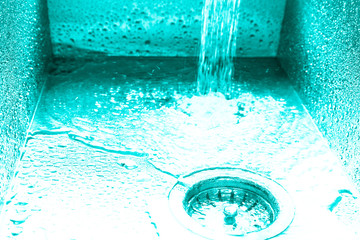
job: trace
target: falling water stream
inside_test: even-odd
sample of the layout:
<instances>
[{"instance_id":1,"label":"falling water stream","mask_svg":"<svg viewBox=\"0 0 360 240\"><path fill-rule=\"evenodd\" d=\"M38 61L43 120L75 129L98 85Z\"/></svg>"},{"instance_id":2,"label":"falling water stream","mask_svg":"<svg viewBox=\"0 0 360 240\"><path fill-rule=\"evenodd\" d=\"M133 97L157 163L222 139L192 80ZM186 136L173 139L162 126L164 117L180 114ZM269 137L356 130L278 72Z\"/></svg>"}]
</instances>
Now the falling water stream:
<instances>
[{"instance_id":1,"label":"falling water stream","mask_svg":"<svg viewBox=\"0 0 360 240\"><path fill-rule=\"evenodd\" d=\"M203 20L201 36L201 42L197 86L198 92L202 94L207 94L210 92L220 92L228 98L231 96L231 82L234 70L233 61L236 51L236 46L237 24L239 10L240 0L206 0L203 10Z\"/></svg>"}]
</instances>

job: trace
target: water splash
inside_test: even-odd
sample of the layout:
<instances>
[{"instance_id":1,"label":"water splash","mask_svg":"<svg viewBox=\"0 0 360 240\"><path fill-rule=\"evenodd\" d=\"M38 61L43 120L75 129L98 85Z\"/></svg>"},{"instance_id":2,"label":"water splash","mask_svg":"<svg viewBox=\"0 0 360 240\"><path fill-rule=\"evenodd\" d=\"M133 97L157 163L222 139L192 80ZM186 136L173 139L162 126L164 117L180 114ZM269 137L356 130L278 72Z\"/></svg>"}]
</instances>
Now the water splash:
<instances>
[{"instance_id":1,"label":"water splash","mask_svg":"<svg viewBox=\"0 0 360 240\"><path fill-rule=\"evenodd\" d=\"M200 94L207 94L210 92L222 92L227 98L231 97L231 81L233 73L233 64L232 60L236 52L236 40L237 26L238 8L240 4L240 0L206 0L203 10L203 18L202 33L197 83L197 89Z\"/></svg>"}]
</instances>

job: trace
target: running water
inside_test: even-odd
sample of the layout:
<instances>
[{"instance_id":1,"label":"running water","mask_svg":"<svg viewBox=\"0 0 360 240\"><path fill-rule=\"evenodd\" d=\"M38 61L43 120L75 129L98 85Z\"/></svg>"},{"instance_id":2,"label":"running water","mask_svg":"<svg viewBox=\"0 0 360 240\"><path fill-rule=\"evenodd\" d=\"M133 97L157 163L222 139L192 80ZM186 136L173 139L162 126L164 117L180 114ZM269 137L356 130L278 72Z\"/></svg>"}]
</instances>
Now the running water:
<instances>
[{"instance_id":1,"label":"running water","mask_svg":"<svg viewBox=\"0 0 360 240\"><path fill-rule=\"evenodd\" d=\"M231 80L233 73L233 58L236 52L236 41L238 8L240 4L240 0L206 0L203 10L203 21L199 65L197 84L197 89L200 94L207 94L210 92L220 92L228 98L231 96Z\"/></svg>"}]
</instances>

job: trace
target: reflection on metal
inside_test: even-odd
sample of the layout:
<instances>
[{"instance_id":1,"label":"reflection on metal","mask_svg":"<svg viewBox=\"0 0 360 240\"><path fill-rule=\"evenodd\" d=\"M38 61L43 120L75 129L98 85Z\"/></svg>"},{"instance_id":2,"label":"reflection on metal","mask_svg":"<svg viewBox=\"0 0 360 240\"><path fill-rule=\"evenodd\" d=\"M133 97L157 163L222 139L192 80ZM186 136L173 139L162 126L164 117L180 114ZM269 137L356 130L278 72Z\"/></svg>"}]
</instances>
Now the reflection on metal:
<instances>
[{"instance_id":1,"label":"reflection on metal","mask_svg":"<svg viewBox=\"0 0 360 240\"><path fill-rule=\"evenodd\" d=\"M174 186L169 195L169 202L171 211L180 223L189 230L208 239L267 239L276 236L285 230L291 223L294 216L294 208L291 200L289 196L282 186L272 180L250 171L236 168L215 168L196 172L180 178L178 183Z\"/></svg>"}]
</instances>

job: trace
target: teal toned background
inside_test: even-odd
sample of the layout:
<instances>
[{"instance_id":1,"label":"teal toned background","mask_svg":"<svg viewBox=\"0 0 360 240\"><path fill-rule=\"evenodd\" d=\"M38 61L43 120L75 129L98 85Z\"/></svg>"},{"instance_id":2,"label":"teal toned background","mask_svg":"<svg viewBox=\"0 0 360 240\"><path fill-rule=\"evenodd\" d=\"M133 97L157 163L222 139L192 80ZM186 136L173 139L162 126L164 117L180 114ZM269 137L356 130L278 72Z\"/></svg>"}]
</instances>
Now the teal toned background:
<instances>
[{"instance_id":1,"label":"teal toned background","mask_svg":"<svg viewBox=\"0 0 360 240\"><path fill-rule=\"evenodd\" d=\"M1 0L0 3L0 110L0 208L1 208L5 191L8 187L16 165L21 153L21 146L23 146L27 130L42 86L46 78L45 69L51 55L51 48L49 36L46 1L42 0L25 1L19 0Z\"/></svg>"},{"instance_id":2,"label":"teal toned background","mask_svg":"<svg viewBox=\"0 0 360 240\"><path fill-rule=\"evenodd\" d=\"M124 56L197 56L201 29L201 14L203 1L182 0L176 1L122 1L106 0L102 1L42 0L23 1L15 0L0 0L0 104L0 207L3 203L3 197L15 170L16 162L20 157L26 134L39 95L46 78L45 71L52 55L59 58L68 57L73 58L90 57L94 54ZM281 27L285 6L285 0L270 2L262 0L243 1L240 13L240 33L238 39L238 55L243 56L275 56L278 48Z\"/></svg>"},{"instance_id":3,"label":"teal toned background","mask_svg":"<svg viewBox=\"0 0 360 240\"><path fill-rule=\"evenodd\" d=\"M336 150L347 170L360 188L360 98L360 19L359 0L342 1L338 0L332 1L306 0L292 0L287 2L285 17L283 25L279 51L278 56L283 67L287 72L302 100L316 124L329 142L332 149Z\"/></svg>"},{"instance_id":4,"label":"teal toned background","mask_svg":"<svg viewBox=\"0 0 360 240\"><path fill-rule=\"evenodd\" d=\"M51 56L76 58L90 56L94 53L121 56L197 56L199 47L202 1L184 0L174 1L154 0L134 1L48 0L49 11L45 0L22 1L18 0L0 0L0 166L0 205L10 179L14 172L16 160L19 159L26 134L41 88L46 78L45 72ZM237 52L239 57L272 57L277 56L317 125L341 158L348 171L360 187L359 159L360 145L359 114L360 42L359 0L340 1L308 0L294 0L288 1L285 9L285 0L243 0L239 12L239 34L237 44Z\"/></svg>"}]
</instances>

